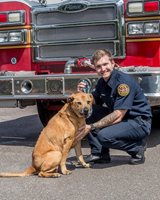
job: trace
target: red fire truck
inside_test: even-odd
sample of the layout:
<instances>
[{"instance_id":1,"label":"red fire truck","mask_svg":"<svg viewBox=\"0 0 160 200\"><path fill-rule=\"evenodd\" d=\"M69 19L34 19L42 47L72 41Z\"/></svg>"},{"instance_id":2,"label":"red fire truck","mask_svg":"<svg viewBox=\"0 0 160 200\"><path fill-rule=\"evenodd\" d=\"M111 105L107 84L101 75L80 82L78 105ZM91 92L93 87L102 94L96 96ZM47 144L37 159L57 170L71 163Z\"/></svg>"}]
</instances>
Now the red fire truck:
<instances>
[{"instance_id":1,"label":"red fire truck","mask_svg":"<svg viewBox=\"0 0 160 200\"><path fill-rule=\"evenodd\" d=\"M98 78L95 72L92 68L83 66L85 61L88 61L95 50L100 49L107 49L111 51L118 65L120 70L133 75L137 79L149 101L152 107L155 108L160 105L160 0L60 0L1 0L0 3L0 107L18 107L22 108L29 105L37 104L39 116L43 124L46 124L51 115L55 114L63 104L63 102L72 92L76 91L76 87L78 82L83 79L88 82L88 89L93 89Z\"/></svg>"}]
</instances>

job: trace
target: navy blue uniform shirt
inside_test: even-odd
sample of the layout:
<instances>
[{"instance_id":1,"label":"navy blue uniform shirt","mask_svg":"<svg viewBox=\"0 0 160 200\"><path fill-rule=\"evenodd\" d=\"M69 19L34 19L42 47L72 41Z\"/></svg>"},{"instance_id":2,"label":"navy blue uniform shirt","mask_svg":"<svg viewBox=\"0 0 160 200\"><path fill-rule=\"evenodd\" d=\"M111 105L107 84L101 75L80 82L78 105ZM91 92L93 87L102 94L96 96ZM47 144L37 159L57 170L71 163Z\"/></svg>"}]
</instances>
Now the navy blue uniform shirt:
<instances>
[{"instance_id":1,"label":"navy blue uniform shirt","mask_svg":"<svg viewBox=\"0 0 160 200\"><path fill-rule=\"evenodd\" d=\"M124 118L128 119L132 119L137 117L140 116L143 118L152 118L151 109L145 96L142 90L136 80L131 76L118 70L114 69L109 80L107 82L102 78L99 79L96 86L95 90L93 94L96 104L100 105L104 105L108 107L111 113L115 110L128 110Z\"/></svg>"}]
</instances>

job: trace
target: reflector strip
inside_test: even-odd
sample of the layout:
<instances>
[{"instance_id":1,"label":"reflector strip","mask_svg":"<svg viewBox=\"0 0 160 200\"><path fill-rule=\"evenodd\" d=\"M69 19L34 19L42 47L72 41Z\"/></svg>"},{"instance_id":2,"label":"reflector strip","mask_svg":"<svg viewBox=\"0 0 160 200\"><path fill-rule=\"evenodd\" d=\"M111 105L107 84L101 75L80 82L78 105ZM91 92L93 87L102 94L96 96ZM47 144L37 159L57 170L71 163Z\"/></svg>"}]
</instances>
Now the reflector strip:
<instances>
[{"instance_id":1,"label":"reflector strip","mask_svg":"<svg viewBox=\"0 0 160 200\"><path fill-rule=\"evenodd\" d=\"M159 10L159 2L157 1L153 1L155 2L145 2L144 5L144 11L147 12L158 12Z\"/></svg>"},{"instance_id":2,"label":"reflector strip","mask_svg":"<svg viewBox=\"0 0 160 200\"><path fill-rule=\"evenodd\" d=\"M8 22L7 21L7 15L5 14L0 14L0 23Z\"/></svg>"},{"instance_id":3,"label":"reflector strip","mask_svg":"<svg viewBox=\"0 0 160 200\"><path fill-rule=\"evenodd\" d=\"M126 42L149 42L156 41L160 41L160 38L149 38L139 39L135 38L133 39L127 39Z\"/></svg>"}]
</instances>

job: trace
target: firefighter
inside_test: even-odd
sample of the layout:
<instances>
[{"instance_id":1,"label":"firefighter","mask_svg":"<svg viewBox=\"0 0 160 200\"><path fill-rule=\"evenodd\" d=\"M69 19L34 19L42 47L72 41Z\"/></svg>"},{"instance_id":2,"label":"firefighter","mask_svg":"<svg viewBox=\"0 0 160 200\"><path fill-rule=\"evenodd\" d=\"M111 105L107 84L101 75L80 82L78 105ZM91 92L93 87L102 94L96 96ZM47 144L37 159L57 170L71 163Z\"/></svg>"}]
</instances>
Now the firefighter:
<instances>
[{"instance_id":1,"label":"firefighter","mask_svg":"<svg viewBox=\"0 0 160 200\"><path fill-rule=\"evenodd\" d=\"M93 114L85 121L87 122L85 126L80 128L77 134L77 141L83 139L87 134L88 139L91 149L91 154L86 157L86 162L89 163L91 162L96 163L109 163L111 160L109 149L114 149L126 151L130 156L129 164L141 164L145 162L146 138L150 133L151 129L151 117L152 119L151 109L143 92L136 80L131 76L115 68L115 63L110 52L102 49L103 50L97 50L92 57L91 62L100 78L98 81L94 91L92 93L95 100L95 104L93 107ZM77 87L77 89L80 93L85 87L85 82L80 82Z\"/></svg>"}]
</instances>

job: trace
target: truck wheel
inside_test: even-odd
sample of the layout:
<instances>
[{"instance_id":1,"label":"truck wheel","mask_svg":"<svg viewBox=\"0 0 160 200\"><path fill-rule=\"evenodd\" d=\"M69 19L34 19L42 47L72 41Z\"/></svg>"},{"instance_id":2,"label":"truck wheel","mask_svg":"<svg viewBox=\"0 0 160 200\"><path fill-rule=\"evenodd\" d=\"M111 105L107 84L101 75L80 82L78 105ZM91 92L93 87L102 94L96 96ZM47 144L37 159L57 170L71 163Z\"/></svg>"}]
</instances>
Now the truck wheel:
<instances>
[{"instance_id":1,"label":"truck wheel","mask_svg":"<svg viewBox=\"0 0 160 200\"><path fill-rule=\"evenodd\" d=\"M48 107L48 101L37 100L37 108L40 120L44 127L45 126L46 126L48 122L51 118L53 116L59 111L55 110L49 110Z\"/></svg>"}]
</instances>

